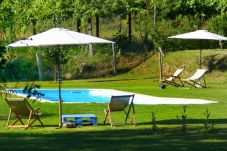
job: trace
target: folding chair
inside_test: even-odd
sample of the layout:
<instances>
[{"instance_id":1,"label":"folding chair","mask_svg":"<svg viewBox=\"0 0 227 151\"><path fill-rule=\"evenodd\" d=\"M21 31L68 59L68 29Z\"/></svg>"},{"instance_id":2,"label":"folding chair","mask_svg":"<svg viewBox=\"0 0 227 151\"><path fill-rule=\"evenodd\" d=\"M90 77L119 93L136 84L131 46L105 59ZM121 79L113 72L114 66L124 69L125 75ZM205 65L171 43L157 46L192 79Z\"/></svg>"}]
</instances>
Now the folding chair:
<instances>
[{"instance_id":1,"label":"folding chair","mask_svg":"<svg viewBox=\"0 0 227 151\"><path fill-rule=\"evenodd\" d=\"M181 81L180 74L185 70L183 69L177 69L174 74L173 73L170 77L163 80L162 79L162 84L165 83L166 83L166 86L170 85L169 84L177 87L178 86L182 86L183 84L182 79ZM177 79L180 83L180 84L177 83Z\"/></svg>"},{"instance_id":2,"label":"folding chair","mask_svg":"<svg viewBox=\"0 0 227 151\"><path fill-rule=\"evenodd\" d=\"M126 95L112 96L107 108L108 109L104 109L105 115L104 124L106 123L106 119L109 118L110 123L111 127L114 125L112 121L112 120L111 116L112 112L124 112L125 116L126 116L125 119L125 123L123 124L126 124L129 117L131 120L131 123L135 125L136 124L135 119L135 110L133 102L134 97L134 93L133 95ZM132 108L133 116L131 119L129 116L129 115ZM128 105L129 104L130 104L128 110L127 112L126 109Z\"/></svg>"},{"instance_id":3,"label":"folding chair","mask_svg":"<svg viewBox=\"0 0 227 151\"><path fill-rule=\"evenodd\" d=\"M186 79L183 79L184 84L183 85L185 85L185 83L186 83L192 86L193 87L197 88L201 87L206 88L205 74L207 71L207 69L197 69L195 73L190 77ZM202 80L203 78L203 82Z\"/></svg>"},{"instance_id":4,"label":"folding chair","mask_svg":"<svg viewBox=\"0 0 227 151\"><path fill-rule=\"evenodd\" d=\"M40 108L33 109L29 103L28 102L26 98L7 98L5 99L10 108L7 125L7 128L16 127L21 127L26 129L30 127L37 119L42 126L44 125L40 119L40 115L42 114L38 113L38 111ZM14 113L16 117L16 120L11 123L10 124L11 118L11 114ZM28 120L27 124L24 124L24 122L22 120L23 117L27 117L28 119ZM16 125L17 122L19 122L22 124L20 125Z\"/></svg>"}]
</instances>

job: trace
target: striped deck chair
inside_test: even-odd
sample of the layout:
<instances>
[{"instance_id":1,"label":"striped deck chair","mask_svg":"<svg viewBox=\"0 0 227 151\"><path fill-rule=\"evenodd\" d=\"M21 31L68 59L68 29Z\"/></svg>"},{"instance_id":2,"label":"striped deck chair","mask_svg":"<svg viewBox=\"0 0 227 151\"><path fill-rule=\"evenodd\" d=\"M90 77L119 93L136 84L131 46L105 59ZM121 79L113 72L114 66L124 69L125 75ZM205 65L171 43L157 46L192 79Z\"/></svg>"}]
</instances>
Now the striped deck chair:
<instances>
[{"instance_id":1,"label":"striped deck chair","mask_svg":"<svg viewBox=\"0 0 227 151\"><path fill-rule=\"evenodd\" d=\"M19 127L27 129L28 128L37 120L43 127L43 124L41 120L40 119L40 115L42 114L38 113L38 111L40 108L33 109L29 103L28 102L26 98L6 98L5 100L9 106L10 108L7 125L7 128L15 127ZM12 113L14 113L16 118L15 121L14 120L11 124ZM26 117L28 121L27 120L27 124L26 124L21 120L25 117ZM22 124L20 125L16 125L19 121Z\"/></svg>"},{"instance_id":2,"label":"striped deck chair","mask_svg":"<svg viewBox=\"0 0 227 151\"><path fill-rule=\"evenodd\" d=\"M135 119L135 111L133 101L134 97L134 93L133 95L126 95L112 96L110 102L109 101L107 109L104 109L105 116L104 123L104 124L106 123L106 119L109 118L110 123L111 127L114 125L112 121L111 114L114 112L124 112L125 116L125 123L123 124L126 124L128 119L130 118L131 120L131 122L134 126L136 124ZM132 108L133 116L131 119L129 116L129 115ZM129 107L127 109L127 107L129 103ZM128 109L127 111L125 110Z\"/></svg>"},{"instance_id":3,"label":"striped deck chair","mask_svg":"<svg viewBox=\"0 0 227 151\"><path fill-rule=\"evenodd\" d=\"M178 87L178 86L182 86L183 84L182 79L181 81L180 74L185 70L183 69L178 69L174 72L176 73L174 73L169 77L161 81L163 85L165 82L166 84L166 86L171 85ZM179 81L180 83L180 84L176 82Z\"/></svg>"},{"instance_id":4,"label":"striped deck chair","mask_svg":"<svg viewBox=\"0 0 227 151\"><path fill-rule=\"evenodd\" d=\"M195 73L190 77L186 79L183 79L184 86L186 83L188 84L192 86L192 87L199 88L199 87L206 88L205 73L209 70L205 69L197 69Z\"/></svg>"}]
</instances>

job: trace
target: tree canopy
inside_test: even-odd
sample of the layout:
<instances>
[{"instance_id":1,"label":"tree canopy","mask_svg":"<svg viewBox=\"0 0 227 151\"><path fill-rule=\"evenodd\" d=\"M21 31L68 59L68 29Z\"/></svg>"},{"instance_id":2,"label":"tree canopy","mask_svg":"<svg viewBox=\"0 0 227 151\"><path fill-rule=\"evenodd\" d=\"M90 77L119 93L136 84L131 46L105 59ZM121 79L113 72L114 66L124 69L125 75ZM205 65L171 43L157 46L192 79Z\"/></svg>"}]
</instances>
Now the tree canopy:
<instances>
[{"instance_id":1,"label":"tree canopy","mask_svg":"<svg viewBox=\"0 0 227 151\"><path fill-rule=\"evenodd\" d=\"M133 53L135 57L139 53L145 55L149 52L161 47L164 51L168 49L172 51L183 49L194 49L198 46L192 41L180 41L167 40L167 37L170 36L199 29L206 29L215 33L227 36L227 9L226 0L139 0L67 0L69 1L61 0L0 0L0 46L4 46L12 42L46 30L55 27L61 27L91 34L100 37L112 39L116 42L118 54L131 56ZM72 63L70 68L75 60L84 63L86 52L79 57L74 57L70 54L67 54L70 51L62 51L67 57L63 59L62 64L68 61ZM12 62L5 65L11 68L18 69L17 65L30 66L30 62L22 64L23 59L17 58ZM46 48L43 52L53 58L48 60L53 62L56 57L55 51ZM107 55L103 53L105 48L101 46L98 60L105 60ZM206 45L202 45L202 47L217 48L219 44L209 43ZM0 55L0 60L5 67L4 55L3 55ZM6 71L7 75L11 75L11 72ZM88 65L87 69L94 70ZM93 27L97 30L92 30ZM74 48L66 48L69 49L76 49ZM75 68L71 70L76 71ZM6 51L2 51L2 54Z\"/></svg>"},{"instance_id":2,"label":"tree canopy","mask_svg":"<svg viewBox=\"0 0 227 151\"><path fill-rule=\"evenodd\" d=\"M36 27L38 31L41 31L51 27L62 26L69 26L69 28L73 28L77 27L67 24L70 21L76 23L79 19L82 23L81 28L86 28L87 20L96 16L104 18L115 18L119 16L123 19L127 20L128 26L128 34L130 40L133 32L132 23L139 17L141 22L145 23L148 18L148 22L153 22L155 17L157 18L155 21L160 22L164 20L172 21L179 20L185 17L194 24L195 28L201 28L205 26L207 21L220 16L226 16L227 9L226 0L212 0L214 1L206 0L164 0L160 1L156 0L108 0L104 1L100 0L73 0L69 1L59 0L32 0L34 1L26 0L0 0L0 27L1 41L8 42L19 38L23 38L24 34L21 33L30 34L32 26ZM144 26L142 28L152 28L152 23L150 27ZM223 33L223 34L227 34L226 29ZM219 32L217 28L217 32Z\"/></svg>"}]
</instances>

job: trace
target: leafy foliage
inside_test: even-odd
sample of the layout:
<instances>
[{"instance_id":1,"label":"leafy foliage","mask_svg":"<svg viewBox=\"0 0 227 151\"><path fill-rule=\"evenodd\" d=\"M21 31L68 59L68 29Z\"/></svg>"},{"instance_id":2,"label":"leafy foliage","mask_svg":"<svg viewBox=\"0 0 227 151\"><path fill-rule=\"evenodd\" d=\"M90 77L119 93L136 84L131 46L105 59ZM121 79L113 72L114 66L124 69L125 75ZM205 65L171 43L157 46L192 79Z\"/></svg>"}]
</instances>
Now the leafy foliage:
<instances>
[{"instance_id":1,"label":"leafy foliage","mask_svg":"<svg viewBox=\"0 0 227 151\"><path fill-rule=\"evenodd\" d=\"M36 97L36 100L40 98L40 97L46 95L37 91L39 90L36 90L40 88L40 85L34 83L34 82L31 84L27 83L23 89L22 92L27 95L27 98L30 98L32 95L32 97Z\"/></svg>"},{"instance_id":2,"label":"leafy foliage","mask_svg":"<svg viewBox=\"0 0 227 151\"><path fill-rule=\"evenodd\" d=\"M183 134L185 134L187 130L187 127L186 122L188 118L186 112L187 106L184 105L183 108L183 110L179 118L177 115L177 118L181 120L181 126L182 124L181 129Z\"/></svg>"},{"instance_id":3,"label":"leafy foliage","mask_svg":"<svg viewBox=\"0 0 227 151\"><path fill-rule=\"evenodd\" d=\"M209 121L210 113L208 109L209 108L207 108L204 114L205 116L205 121L204 128L207 129L209 128Z\"/></svg>"},{"instance_id":4,"label":"leafy foliage","mask_svg":"<svg viewBox=\"0 0 227 151\"><path fill-rule=\"evenodd\" d=\"M25 0L2 0L0 3L0 40L1 46L17 40L45 30L54 27L61 27L73 29L78 29L87 32L88 28L88 19L92 20L96 19L95 23L96 31L96 35L101 35L106 38L112 39L115 41L119 51L124 57L141 55L142 57L149 51L153 51L161 47L164 50L174 51L184 49L198 49L197 42L190 40L169 40L167 37L177 34L198 29L207 29L213 32L226 36L227 32L226 13L227 6L225 0L216 0L212 1L208 0L166 0L162 1L156 0L76 0L67 1L63 0L35 0L31 1ZM50 64L56 64L57 51L49 49L43 51L48 58ZM225 43L203 42L202 48L217 48L220 44L221 49L226 47ZM66 64L71 56L68 55L66 50L59 55L64 56L61 59L62 64ZM92 64L87 64L87 71L100 69L102 67L95 67L98 60L94 60ZM81 69L74 68L75 72ZM72 57L76 58L76 53ZM109 24L105 22L109 20ZM103 25L99 27L99 23Z\"/></svg>"},{"instance_id":5,"label":"leafy foliage","mask_svg":"<svg viewBox=\"0 0 227 151\"><path fill-rule=\"evenodd\" d=\"M25 59L19 58L15 58L15 59L7 61L5 67L2 71L1 76L2 76L8 81L13 81L24 80L24 81L37 79L37 74L36 67L32 62L24 60Z\"/></svg>"},{"instance_id":6,"label":"leafy foliage","mask_svg":"<svg viewBox=\"0 0 227 151\"><path fill-rule=\"evenodd\" d=\"M158 128L157 125L156 119L156 115L153 111L152 113L152 118L151 122L152 126L152 133L155 134L156 133Z\"/></svg>"}]
</instances>

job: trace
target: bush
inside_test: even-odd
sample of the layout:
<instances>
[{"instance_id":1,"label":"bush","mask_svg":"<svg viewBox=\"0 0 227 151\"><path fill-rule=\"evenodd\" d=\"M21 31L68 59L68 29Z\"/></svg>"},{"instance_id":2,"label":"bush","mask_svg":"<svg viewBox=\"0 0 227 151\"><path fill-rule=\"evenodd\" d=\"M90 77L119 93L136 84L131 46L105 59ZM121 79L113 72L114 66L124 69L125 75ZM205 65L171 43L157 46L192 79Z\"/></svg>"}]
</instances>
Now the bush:
<instances>
[{"instance_id":1,"label":"bush","mask_svg":"<svg viewBox=\"0 0 227 151\"><path fill-rule=\"evenodd\" d=\"M37 70L36 69L36 65L30 61L25 60L21 58L16 58L16 59L11 61L7 61L5 69L3 71L3 76L7 78L5 79L8 81L14 81L23 80L30 81L37 80L38 78Z\"/></svg>"},{"instance_id":2,"label":"bush","mask_svg":"<svg viewBox=\"0 0 227 151\"><path fill-rule=\"evenodd\" d=\"M127 48L127 47L130 43L129 39L128 38L126 33L117 33L115 36L114 34L113 41L117 42L116 43L117 49L123 50Z\"/></svg>"},{"instance_id":3,"label":"bush","mask_svg":"<svg viewBox=\"0 0 227 151\"><path fill-rule=\"evenodd\" d=\"M214 16L208 21L208 29L211 31L224 36L225 35L226 37L227 33L227 13L226 15L224 14L220 15Z\"/></svg>"}]
</instances>

